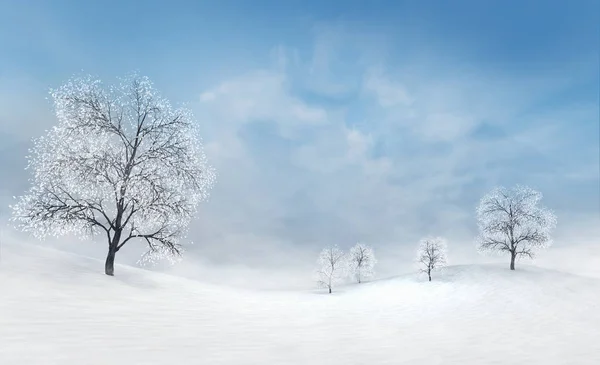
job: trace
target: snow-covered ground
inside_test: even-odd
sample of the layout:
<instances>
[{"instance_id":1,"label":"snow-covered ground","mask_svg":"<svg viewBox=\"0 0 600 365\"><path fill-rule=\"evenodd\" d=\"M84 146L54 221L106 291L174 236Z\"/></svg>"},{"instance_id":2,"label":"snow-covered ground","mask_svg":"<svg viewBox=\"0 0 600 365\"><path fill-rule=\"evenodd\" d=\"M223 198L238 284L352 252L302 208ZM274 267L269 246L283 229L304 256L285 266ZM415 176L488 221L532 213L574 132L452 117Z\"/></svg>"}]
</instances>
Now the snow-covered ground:
<instances>
[{"instance_id":1,"label":"snow-covered ground","mask_svg":"<svg viewBox=\"0 0 600 365\"><path fill-rule=\"evenodd\" d=\"M250 291L218 286L117 265L115 278L102 275L102 262L32 245L4 244L0 261L0 364L78 364L341 364L545 364L585 365L600 364L600 279L521 265L516 272L509 271L505 265L452 266L429 283L410 275L342 288L332 295L309 291Z\"/></svg>"}]
</instances>

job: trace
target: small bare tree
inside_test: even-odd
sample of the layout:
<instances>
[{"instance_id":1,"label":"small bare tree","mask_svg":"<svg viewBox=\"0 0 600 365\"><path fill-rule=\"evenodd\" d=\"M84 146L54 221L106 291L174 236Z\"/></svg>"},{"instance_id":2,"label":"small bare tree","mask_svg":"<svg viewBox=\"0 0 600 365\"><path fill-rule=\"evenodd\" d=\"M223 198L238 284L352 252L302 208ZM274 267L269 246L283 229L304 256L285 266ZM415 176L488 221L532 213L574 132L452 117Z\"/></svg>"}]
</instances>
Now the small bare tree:
<instances>
[{"instance_id":1,"label":"small bare tree","mask_svg":"<svg viewBox=\"0 0 600 365\"><path fill-rule=\"evenodd\" d=\"M335 245L326 248L322 250L318 258L317 281L320 286L328 288L329 293L332 293L332 289L333 285L341 282L346 275L347 267L346 254Z\"/></svg>"},{"instance_id":2,"label":"small bare tree","mask_svg":"<svg viewBox=\"0 0 600 365\"><path fill-rule=\"evenodd\" d=\"M480 233L476 240L480 251L504 252L510 254L510 270L515 270L515 260L519 257L526 257L533 258L536 250L549 247L552 242L550 234L555 227L557 222L555 214L547 208L537 205L542 198L542 194L528 187L518 185L511 189L500 187L496 188L482 198L477 209L477 216Z\"/></svg>"},{"instance_id":3,"label":"small bare tree","mask_svg":"<svg viewBox=\"0 0 600 365\"><path fill-rule=\"evenodd\" d=\"M418 263L420 272L428 274L428 281L432 280L431 273L447 265L447 244L444 238L438 237L429 237L421 240L419 244L417 255L417 263Z\"/></svg>"},{"instance_id":4,"label":"small bare tree","mask_svg":"<svg viewBox=\"0 0 600 365\"><path fill-rule=\"evenodd\" d=\"M358 243L350 249L349 258L349 271L354 277L357 282L360 283L365 279L372 277L374 274L374 266L377 261L374 255L372 248L362 243Z\"/></svg>"},{"instance_id":5,"label":"small bare tree","mask_svg":"<svg viewBox=\"0 0 600 365\"><path fill-rule=\"evenodd\" d=\"M113 276L115 255L126 244L135 238L147 242L149 250L140 261L151 261L162 257L175 258L181 254L180 240L199 203L206 198L216 175L207 163L193 116L188 109L175 109L157 93L148 78L135 76L123 80L120 86L105 88L100 82L89 77L73 79L52 93L58 124L43 137L36 140L28 166L34 171L33 186L13 207L13 219L20 228L42 238L48 235L58 236L70 233L86 236L102 233L109 243L104 273Z\"/></svg>"}]
</instances>

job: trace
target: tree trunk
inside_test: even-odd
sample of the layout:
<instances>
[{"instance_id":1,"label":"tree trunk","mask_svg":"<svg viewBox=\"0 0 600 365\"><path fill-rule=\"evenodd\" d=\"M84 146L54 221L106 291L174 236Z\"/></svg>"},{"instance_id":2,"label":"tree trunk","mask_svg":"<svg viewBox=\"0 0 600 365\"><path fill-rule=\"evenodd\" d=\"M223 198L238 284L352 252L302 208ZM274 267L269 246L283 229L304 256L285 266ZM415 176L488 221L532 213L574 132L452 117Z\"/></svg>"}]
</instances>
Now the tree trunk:
<instances>
[{"instance_id":1,"label":"tree trunk","mask_svg":"<svg viewBox=\"0 0 600 365\"><path fill-rule=\"evenodd\" d=\"M114 276L114 264L116 253L117 253L121 235L121 231L117 230L112 238L109 242L109 248L108 253L105 264L105 274L110 276Z\"/></svg>"},{"instance_id":2,"label":"tree trunk","mask_svg":"<svg viewBox=\"0 0 600 365\"><path fill-rule=\"evenodd\" d=\"M112 247L109 247L109 249L105 264L105 274L110 276L114 276L114 263L116 252Z\"/></svg>"},{"instance_id":3,"label":"tree trunk","mask_svg":"<svg viewBox=\"0 0 600 365\"><path fill-rule=\"evenodd\" d=\"M515 262L516 254L512 252L511 253L511 259L510 266L510 270L515 270Z\"/></svg>"},{"instance_id":4,"label":"tree trunk","mask_svg":"<svg viewBox=\"0 0 600 365\"><path fill-rule=\"evenodd\" d=\"M327 288L329 289L329 292L331 295L332 291L331 287Z\"/></svg>"},{"instance_id":5,"label":"tree trunk","mask_svg":"<svg viewBox=\"0 0 600 365\"><path fill-rule=\"evenodd\" d=\"M428 273L428 278L430 283L432 280L431 275L432 274Z\"/></svg>"}]
</instances>

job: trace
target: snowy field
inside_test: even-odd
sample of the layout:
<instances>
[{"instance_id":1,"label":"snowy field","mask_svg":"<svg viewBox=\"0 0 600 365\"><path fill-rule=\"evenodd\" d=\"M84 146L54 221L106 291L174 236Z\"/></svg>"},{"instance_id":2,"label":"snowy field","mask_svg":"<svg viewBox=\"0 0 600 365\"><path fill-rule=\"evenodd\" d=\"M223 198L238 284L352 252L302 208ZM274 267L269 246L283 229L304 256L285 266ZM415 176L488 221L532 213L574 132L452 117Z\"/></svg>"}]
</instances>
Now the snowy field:
<instances>
[{"instance_id":1,"label":"snowy field","mask_svg":"<svg viewBox=\"0 0 600 365\"><path fill-rule=\"evenodd\" d=\"M117 265L115 278L103 275L101 262L37 246L6 244L2 248L0 269L0 364L78 364L344 364L560 364L571 365L600 364L600 279L521 265L513 273L504 265L470 266L451 266L431 284L411 275L345 287L330 295L309 291L270 292L248 291L212 285Z\"/></svg>"}]
</instances>

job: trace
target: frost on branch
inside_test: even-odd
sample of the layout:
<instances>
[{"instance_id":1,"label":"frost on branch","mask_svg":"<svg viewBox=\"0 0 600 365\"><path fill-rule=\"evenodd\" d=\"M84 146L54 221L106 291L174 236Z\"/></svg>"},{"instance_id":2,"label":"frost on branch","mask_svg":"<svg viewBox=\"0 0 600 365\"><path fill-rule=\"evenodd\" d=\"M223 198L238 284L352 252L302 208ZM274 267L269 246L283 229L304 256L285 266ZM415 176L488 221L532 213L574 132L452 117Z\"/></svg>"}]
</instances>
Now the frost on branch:
<instances>
[{"instance_id":1,"label":"frost on branch","mask_svg":"<svg viewBox=\"0 0 600 365\"><path fill-rule=\"evenodd\" d=\"M350 273L359 284L365 279L371 278L374 274L374 266L377 262L371 247L361 243L358 243L350 249L349 256L349 271Z\"/></svg>"},{"instance_id":2,"label":"frost on branch","mask_svg":"<svg viewBox=\"0 0 600 365\"><path fill-rule=\"evenodd\" d=\"M318 284L322 287L328 288L330 294L334 285L341 282L347 275L347 261L345 253L339 249L336 245L323 249L320 254L318 260L318 267L316 272Z\"/></svg>"},{"instance_id":3,"label":"frost on branch","mask_svg":"<svg viewBox=\"0 0 600 365\"><path fill-rule=\"evenodd\" d=\"M86 236L100 234L106 237L109 247L105 270L106 274L113 275L114 254L129 241L135 239L145 241L149 250L146 259L180 256L181 250L180 241L200 202L206 199L215 179L214 170L208 165L193 116L188 109L174 107L156 91L148 78L134 75L123 80L119 86L105 87L100 81L87 77L73 79L51 93L58 122L46 135L36 140L28 158L28 168L33 171L32 188L13 205L13 219L20 228L42 238L49 235L60 236L70 233Z\"/></svg>"},{"instance_id":4,"label":"frost on branch","mask_svg":"<svg viewBox=\"0 0 600 365\"><path fill-rule=\"evenodd\" d=\"M419 242L419 246L417 254L417 263L419 266L419 271L428 275L429 282L432 280L431 273L447 265L447 245L446 240L440 237L429 237L423 239Z\"/></svg>"},{"instance_id":5,"label":"frost on branch","mask_svg":"<svg viewBox=\"0 0 600 365\"><path fill-rule=\"evenodd\" d=\"M539 205L543 194L527 187L518 185L510 190L500 186L482 198L476 212L479 229L479 234L476 239L478 248L481 252L504 252L511 256L510 269L515 270L515 258L520 257L533 258L536 250L549 247L552 243L550 234L555 227L557 222L555 214L548 209Z\"/></svg>"}]
</instances>

